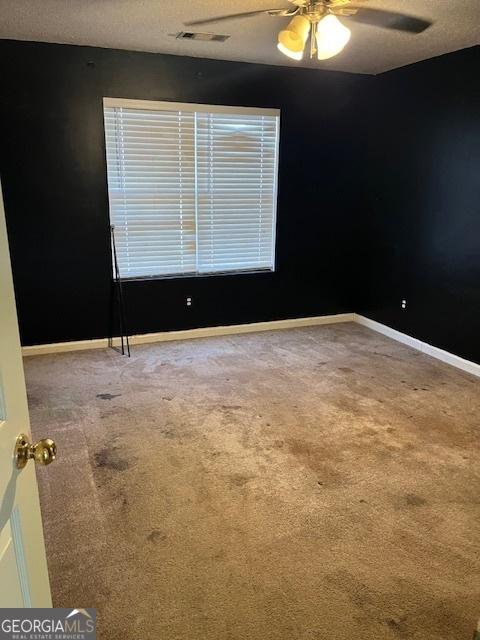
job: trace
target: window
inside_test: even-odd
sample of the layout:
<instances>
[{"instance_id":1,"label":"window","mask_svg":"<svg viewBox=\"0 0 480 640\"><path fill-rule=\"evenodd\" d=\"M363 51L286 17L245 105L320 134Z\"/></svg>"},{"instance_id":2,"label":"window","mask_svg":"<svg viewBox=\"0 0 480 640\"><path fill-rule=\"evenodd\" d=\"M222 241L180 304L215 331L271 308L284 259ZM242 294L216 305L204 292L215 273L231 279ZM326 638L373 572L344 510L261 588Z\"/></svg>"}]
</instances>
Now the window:
<instances>
[{"instance_id":1,"label":"window","mask_svg":"<svg viewBox=\"0 0 480 640\"><path fill-rule=\"evenodd\" d=\"M276 201L279 112L275 110L139 101L104 98L104 109L110 215L114 226L120 275L125 278L263 270L274 270Z\"/></svg>"}]
</instances>

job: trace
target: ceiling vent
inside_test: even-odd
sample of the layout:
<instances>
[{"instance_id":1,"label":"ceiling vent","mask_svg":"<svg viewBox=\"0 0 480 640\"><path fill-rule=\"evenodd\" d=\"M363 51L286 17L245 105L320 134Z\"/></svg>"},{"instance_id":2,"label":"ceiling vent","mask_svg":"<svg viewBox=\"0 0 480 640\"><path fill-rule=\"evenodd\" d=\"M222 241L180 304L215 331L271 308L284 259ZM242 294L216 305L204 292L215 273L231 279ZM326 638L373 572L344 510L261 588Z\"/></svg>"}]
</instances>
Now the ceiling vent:
<instances>
[{"instance_id":1,"label":"ceiling vent","mask_svg":"<svg viewBox=\"0 0 480 640\"><path fill-rule=\"evenodd\" d=\"M207 42L213 41L218 42L224 42L231 36L225 35L209 33L187 32L183 31L175 34L175 38L178 39L195 40Z\"/></svg>"}]
</instances>

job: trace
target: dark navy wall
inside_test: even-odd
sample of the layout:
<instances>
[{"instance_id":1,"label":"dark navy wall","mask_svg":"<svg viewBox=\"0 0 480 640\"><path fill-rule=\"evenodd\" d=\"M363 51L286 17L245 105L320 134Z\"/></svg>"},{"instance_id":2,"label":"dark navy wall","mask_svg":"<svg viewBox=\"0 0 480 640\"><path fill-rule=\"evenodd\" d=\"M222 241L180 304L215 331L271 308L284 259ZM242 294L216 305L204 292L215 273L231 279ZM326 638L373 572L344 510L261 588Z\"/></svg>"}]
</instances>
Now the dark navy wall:
<instances>
[{"instance_id":1,"label":"dark navy wall","mask_svg":"<svg viewBox=\"0 0 480 640\"><path fill-rule=\"evenodd\" d=\"M358 172L359 140L363 128L358 100L373 78L337 73L72 46L5 41L0 41L0 75L2 86L0 108L0 163L22 342L26 345L106 336L109 331L111 264L102 105L103 96L281 108L281 129L277 248L277 269L275 273L137 281L125 285L130 332L137 333L352 311L355 225L360 218L353 185ZM187 309L184 297L193 296L193 306Z\"/></svg>"},{"instance_id":2,"label":"dark navy wall","mask_svg":"<svg viewBox=\"0 0 480 640\"><path fill-rule=\"evenodd\" d=\"M364 166L364 194L365 227L358 260L364 267L355 305L358 312L417 338L471 360L480 361L480 48L475 47L393 71L375 78L375 93L368 96L372 107ZM407 299L407 310L401 310L401 299Z\"/></svg>"}]
</instances>

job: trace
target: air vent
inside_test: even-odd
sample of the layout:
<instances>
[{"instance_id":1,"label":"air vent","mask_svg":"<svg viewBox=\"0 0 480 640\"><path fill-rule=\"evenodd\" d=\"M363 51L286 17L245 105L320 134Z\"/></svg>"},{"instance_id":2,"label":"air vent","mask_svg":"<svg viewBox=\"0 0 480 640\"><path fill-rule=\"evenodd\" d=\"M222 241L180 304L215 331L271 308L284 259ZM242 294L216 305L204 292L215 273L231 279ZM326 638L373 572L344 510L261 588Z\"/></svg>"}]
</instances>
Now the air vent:
<instances>
[{"instance_id":1,"label":"air vent","mask_svg":"<svg viewBox=\"0 0 480 640\"><path fill-rule=\"evenodd\" d=\"M231 36L225 35L209 33L183 32L184 31L175 34L176 39L180 39L195 40L207 42L210 41L220 42L224 42Z\"/></svg>"}]
</instances>

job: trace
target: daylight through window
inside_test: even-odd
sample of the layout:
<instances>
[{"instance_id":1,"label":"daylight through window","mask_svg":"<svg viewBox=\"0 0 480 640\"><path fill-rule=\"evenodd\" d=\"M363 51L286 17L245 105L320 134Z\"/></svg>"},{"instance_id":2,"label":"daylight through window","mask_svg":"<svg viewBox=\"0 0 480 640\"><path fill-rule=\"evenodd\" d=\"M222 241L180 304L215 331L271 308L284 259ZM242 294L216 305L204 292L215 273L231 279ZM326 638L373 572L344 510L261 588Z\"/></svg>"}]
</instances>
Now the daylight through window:
<instances>
[{"instance_id":1,"label":"daylight through window","mask_svg":"<svg viewBox=\"0 0 480 640\"><path fill-rule=\"evenodd\" d=\"M111 222L115 227L118 260L121 276L125 278L274 269L279 112L275 110L124 100L104 98L104 109L109 195Z\"/></svg>"}]
</instances>

